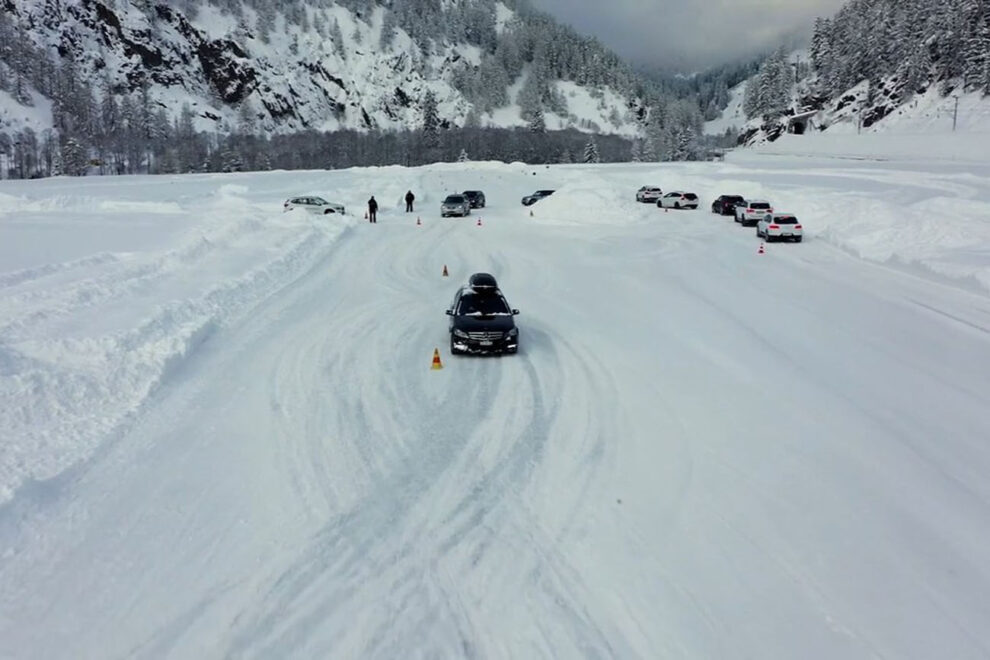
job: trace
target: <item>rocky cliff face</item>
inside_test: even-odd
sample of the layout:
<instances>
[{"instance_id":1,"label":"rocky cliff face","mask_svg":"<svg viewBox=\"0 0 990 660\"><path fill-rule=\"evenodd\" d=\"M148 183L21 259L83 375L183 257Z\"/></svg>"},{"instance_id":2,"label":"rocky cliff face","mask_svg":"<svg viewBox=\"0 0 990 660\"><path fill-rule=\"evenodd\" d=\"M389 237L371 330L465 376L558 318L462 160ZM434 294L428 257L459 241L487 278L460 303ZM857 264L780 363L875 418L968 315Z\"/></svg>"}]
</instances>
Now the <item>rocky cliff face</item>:
<instances>
[{"instance_id":1,"label":"rocky cliff face","mask_svg":"<svg viewBox=\"0 0 990 660\"><path fill-rule=\"evenodd\" d=\"M356 11L332 2L309 3L293 22L275 9L271 26L254 6L225 4L224 12L210 2L157 2L146 0L0 0L9 18L59 65L72 60L74 72L100 99L109 91L116 96L143 93L175 118L186 103L190 105L198 130L229 131L245 125L259 132L280 133L307 130L418 128L422 123L422 99L429 89L436 95L441 121L462 126L470 116L484 124L507 126L524 124L514 97L527 75L527 68L506 86L508 103L500 108L477 109L457 88L455 78L480 63L481 51L477 46L437 38L427 51L387 17L388 9L371 4L372 11ZM586 89L562 111L547 116L547 128L570 127L629 134L635 131L635 101L613 89ZM516 16L505 5L496 2L492 13L499 16L499 35ZM383 29L394 35L383 40Z\"/></svg>"}]
</instances>

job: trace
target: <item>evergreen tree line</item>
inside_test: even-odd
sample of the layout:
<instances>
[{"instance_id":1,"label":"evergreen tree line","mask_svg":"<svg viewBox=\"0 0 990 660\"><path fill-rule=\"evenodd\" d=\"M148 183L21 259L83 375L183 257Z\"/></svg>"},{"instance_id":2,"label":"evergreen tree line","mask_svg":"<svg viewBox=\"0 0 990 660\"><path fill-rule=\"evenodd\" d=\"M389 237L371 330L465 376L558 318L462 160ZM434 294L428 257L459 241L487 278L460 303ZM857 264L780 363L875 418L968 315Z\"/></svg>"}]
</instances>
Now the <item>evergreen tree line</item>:
<instances>
[{"instance_id":1,"label":"evergreen tree line","mask_svg":"<svg viewBox=\"0 0 990 660\"><path fill-rule=\"evenodd\" d=\"M966 89L990 93L990 0L851 0L834 17L816 19L810 51L811 60L821 94L832 98L863 81L870 81L871 92L883 78L896 77L901 101L925 89L934 82L941 82L943 94L960 79Z\"/></svg>"},{"instance_id":2,"label":"evergreen tree line","mask_svg":"<svg viewBox=\"0 0 990 660\"><path fill-rule=\"evenodd\" d=\"M167 127L159 140L131 160L125 152L106 152L107 162L95 156L75 139L61 140L56 132L46 131L40 137L28 128L13 137L0 133L0 164L6 178L28 178L60 175L147 173L152 174L247 171L281 169L334 169L395 164L413 166L431 163L476 160L522 161L532 164L629 161L635 144L624 138L611 135L590 135L574 130L535 133L525 128L452 128L433 134L422 130L403 132L365 132L345 130L330 133L311 131L283 135L265 136L237 132L226 136L192 132L178 121Z\"/></svg>"},{"instance_id":3,"label":"evergreen tree line","mask_svg":"<svg viewBox=\"0 0 990 660\"><path fill-rule=\"evenodd\" d=\"M691 100L701 109L703 121L709 121L717 118L728 104L730 89L757 74L762 62L767 58L766 54L741 61L724 64L690 76L674 75L665 72L646 69L641 70L639 74L650 80L659 90L660 97Z\"/></svg>"},{"instance_id":4,"label":"evergreen tree line","mask_svg":"<svg viewBox=\"0 0 990 660\"><path fill-rule=\"evenodd\" d=\"M763 62L756 74L746 86L743 104L743 110L747 118L759 117L774 118L783 114L791 104L794 85L808 75L810 71L809 63L802 61L789 62L785 49L781 48L776 51Z\"/></svg>"}]
</instances>

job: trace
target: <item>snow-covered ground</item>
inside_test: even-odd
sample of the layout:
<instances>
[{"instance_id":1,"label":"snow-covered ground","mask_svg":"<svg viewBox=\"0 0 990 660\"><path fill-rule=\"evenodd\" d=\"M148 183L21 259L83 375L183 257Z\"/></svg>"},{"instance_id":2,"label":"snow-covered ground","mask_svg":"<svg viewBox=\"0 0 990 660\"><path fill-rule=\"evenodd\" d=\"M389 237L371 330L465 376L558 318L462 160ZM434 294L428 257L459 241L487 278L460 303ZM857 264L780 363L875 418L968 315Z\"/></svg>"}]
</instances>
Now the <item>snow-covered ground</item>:
<instances>
[{"instance_id":1,"label":"snow-covered ground","mask_svg":"<svg viewBox=\"0 0 990 660\"><path fill-rule=\"evenodd\" d=\"M620 657L985 658L990 654L990 484L990 164L839 160L736 151L723 163L535 167L484 163L334 171L0 182L0 658ZM520 308L521 353L496 359L450 357L444 311L459 283L478 270L496 274L511 305ZM808 233L803 245L771 245L759 256L754 233L706 210L719 193L759 194L798 214ZM632 201L636 187L692 188L704 199L698 212L666 212ZM316 193L348 205L346 218L281 213L280 202L295 193ZM469 187L486 191L489 207L469 219L439 219L442 195ZM362 222L362 204L372 192L382 204L378 225ZM549 186L558 192L527 210L521 195ZM400 205L406 189L415 190L422 227ZM445 369L429 370L434 347L440 349Z\"/></svg>"}]
</instances>

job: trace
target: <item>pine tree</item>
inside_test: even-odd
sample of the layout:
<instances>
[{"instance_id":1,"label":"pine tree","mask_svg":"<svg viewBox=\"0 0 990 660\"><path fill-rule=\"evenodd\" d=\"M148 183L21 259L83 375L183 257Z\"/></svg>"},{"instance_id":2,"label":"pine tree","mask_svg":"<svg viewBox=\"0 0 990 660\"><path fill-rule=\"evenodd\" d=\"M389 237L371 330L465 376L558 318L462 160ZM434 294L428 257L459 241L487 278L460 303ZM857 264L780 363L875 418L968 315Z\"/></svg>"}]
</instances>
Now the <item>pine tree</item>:
<instances>
[{"instance_id":1,"label":"pine tree","mask_svg":"<svg viewBox=\"0 0 990 660\"><path fill-rule=\"evenodd\" d=\"M88 165L88 156L86 147L75 137L69 137L62 143L62 161L64 166L65 174L72 176L80 176L85 175Z\"/></svg>"},{"instance_id":2,"label":"pine tree","mask_svg":"<svg viewBox=\"0 0 990 660\"><path fill-rule=\"evenodd\" d=\"M346 60L347 56L346 50L346 46L338 20L335 17L330 28L330 32L329 37L333 45L334 52L342 59Z\"/></svg>"},{"instance_id":3,"label":"pine tree","mask_svg":"<svg viewBox=\"0 0 990 660\"><path fill-rule=\"evenodd\" d=\"M584 149L583 162L587 163L596 164L601 162L597 143L594 137L592 137L586 144Z\"/></svg>"},{"instance_id":4,"label":"pine tree","mask_svg":"<svg viewBox=\"0 0 990 660\"><path fill-rule=\"evenodd\" d=\"M542 108L537 107L530 118L528 124L528 128L530 132L540 134L546 134L546 124Z\"/></svg>"},{"instance_id":5,"label":"pine tree","mask_svg":"<svg viewBox=\"0 0 990 660\"><path fill-rule=\"evenodd\" d=\"M630 160L633 162L640 162L643 160L642 153L642 141L637 138L632 141L630 156Z\"/></svg>"},{"instance_id":6,"label":"pine tree","mask_svg":"<svg viewBox=\"0 0 990 660\"><path fill-rule=\"evenodd\" d=\"M428 90L424 96L422 107L423 121L423 131L425 146L429 149L437 149L440 145L440 137L441 123L436 96L432 90Z\"/></svg>"},{"instance_id":7,"label":"pine tree","mask_svg":"<svg viewBox=\"0 0 990 660\"><path fill-rule=\"evenodd\" d=\"M457 162L464 163L469 161L468 153L465 148L462 148L458 157Z\"/></svg>"}]
</instances>

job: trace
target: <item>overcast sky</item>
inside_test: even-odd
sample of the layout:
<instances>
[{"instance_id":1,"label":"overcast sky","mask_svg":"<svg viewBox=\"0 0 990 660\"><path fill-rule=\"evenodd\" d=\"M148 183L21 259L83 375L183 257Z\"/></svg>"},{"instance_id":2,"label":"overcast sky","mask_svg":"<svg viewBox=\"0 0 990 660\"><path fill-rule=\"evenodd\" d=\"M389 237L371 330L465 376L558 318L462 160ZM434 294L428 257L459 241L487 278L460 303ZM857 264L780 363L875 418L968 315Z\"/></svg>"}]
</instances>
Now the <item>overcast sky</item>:
<instances>
[{"instance_id":1,"label":"overcast sky","mask_svg":"<svg viewBox=\"0 0 990 660\"><path fill-rule=\"evenodd\" d=\"M815 16L832 16L847 0L531 0L532 4L584 33L595 36L631 62L653 65L688 72L718 64L776 46L782 38L797 31L809 33Z\"/></svg>"}]
</instances>

